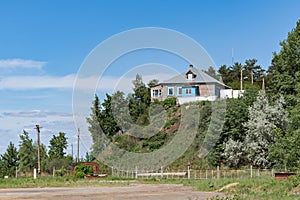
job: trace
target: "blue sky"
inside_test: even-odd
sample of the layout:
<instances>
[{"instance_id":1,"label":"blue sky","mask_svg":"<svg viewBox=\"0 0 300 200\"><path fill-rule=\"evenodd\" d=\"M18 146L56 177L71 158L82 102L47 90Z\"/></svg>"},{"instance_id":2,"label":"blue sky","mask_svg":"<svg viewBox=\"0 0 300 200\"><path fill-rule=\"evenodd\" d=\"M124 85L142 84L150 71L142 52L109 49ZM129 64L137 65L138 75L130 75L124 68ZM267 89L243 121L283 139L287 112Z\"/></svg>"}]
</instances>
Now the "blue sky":
<instances>
[{"instance_id":1,"label":"blue sky","mask_svg":"<svg viewBox=\"0 0 300 200\"><path fill-rule=\"evenodd\" d=\"M100 43L113 35L133 28L150 27L161 27L175 30L185 34L195 40L204 47L213 59L217 68L223 64L231 65L232 47L234 51L234 61L243 62L247 59L256 58L259 64L266 68L271 64L272 52L280 50L279 42L286 38L287 34L295 25L300 18L299 12L300 4L299 0L231 1L211 0L179 1L167 0L163 1L157 0L145 1L132 0L122 1L73 1L69 0L61 1L25 1L1 0L0 5L0 110L0 154L5 151L10 140L17 145L19 136L23 129L27 130L33 139L37 139L34 124L39 123L42 127L42 142L48 146L49 138L60 131L66 132L70 144L76 142L76 126L73 121L72 104L72 87L76 74L87 55ZM134 67L144 63L155 62L170 66L180 72L185 71L187 67L184 61L166 53L148 50L127 55L120 59L104 74L105 79L98 92L100 97L112 90L120 77ZM89 142L83 139L82 157L89 148ZM145 74L145 80L152 78L156 74ZM128 78L128 88L130 83L131 74ZM162 80L168 76L161 76ZM72 151L69 145L68 152Z\"/></svg>"}]
</instances>

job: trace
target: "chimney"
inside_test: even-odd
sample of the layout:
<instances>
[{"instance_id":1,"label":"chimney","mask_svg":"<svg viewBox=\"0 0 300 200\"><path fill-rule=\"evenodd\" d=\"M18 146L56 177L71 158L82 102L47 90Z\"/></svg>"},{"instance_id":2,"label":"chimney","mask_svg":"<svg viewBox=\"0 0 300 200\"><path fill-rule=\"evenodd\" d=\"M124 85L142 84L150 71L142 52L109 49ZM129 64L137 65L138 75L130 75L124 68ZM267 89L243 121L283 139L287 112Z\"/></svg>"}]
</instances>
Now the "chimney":
<instances>
[{"instance_id":1,"label":"chimney","mask_svg":"<svg viewBox=\"0 0 300 200\"><path fill-rule=\"evenodd\" d=\"M191 63L189 66L190 71L191 70L193 69L193 65Z\"/></svg>"}]
</instances>

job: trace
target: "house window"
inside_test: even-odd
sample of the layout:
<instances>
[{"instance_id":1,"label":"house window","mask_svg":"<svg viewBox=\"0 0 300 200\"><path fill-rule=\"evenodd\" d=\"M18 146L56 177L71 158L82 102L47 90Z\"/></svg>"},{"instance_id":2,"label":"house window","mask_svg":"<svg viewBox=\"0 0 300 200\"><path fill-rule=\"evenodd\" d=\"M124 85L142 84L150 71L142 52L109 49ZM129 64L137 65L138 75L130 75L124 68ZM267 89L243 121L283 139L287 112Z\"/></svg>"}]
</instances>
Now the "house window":
<instances>
[{"instance_id":1,"label":"house window","mask_svg":"<svg viewBox=\"0 0 300 200\"><path fill-rule=\"evenodd\" d=\"M180 87L178 87L178 95L182 95L182 88Z\"/></svg>"},{"instance_id":2,"label":"house window","mask_svg":"<svg viewBox=\"0 0 300 200\"><path fill-rule=\"evenodd\" d=\"M193 74L189 73L191 74L188 74L188 80L193 80Z\"/></svg>"},{"instance_id":3,"label":"house window","mask_svg":"<svg viewBox=\"0 0 300 200\"><path fill-rule=\"evenodd\" d=\"M168 91L167 89L168 93L168 96L173 96L174 94L174 87L168 87Z\"/></svg>"},{"instance_id":4,"label":"house window","mask_svg":"<svg viewBox=\"0 0 300 200\"><path fill-rule=\"evenodd\" d=\"M186 94L191 94L191 89L186 89Z\"/></svg>"},{"instance_id":5,"label":"house window","mask_svg":"<svg viewBox=\"0 0 300 200\"><path fill-rule=\"evenodd\" d=\"M161 89L157 90L159 89L156 89L152 91L152 96L155 97L160 97L162 93L161 94Z\"/></svg>"}]
</instances>

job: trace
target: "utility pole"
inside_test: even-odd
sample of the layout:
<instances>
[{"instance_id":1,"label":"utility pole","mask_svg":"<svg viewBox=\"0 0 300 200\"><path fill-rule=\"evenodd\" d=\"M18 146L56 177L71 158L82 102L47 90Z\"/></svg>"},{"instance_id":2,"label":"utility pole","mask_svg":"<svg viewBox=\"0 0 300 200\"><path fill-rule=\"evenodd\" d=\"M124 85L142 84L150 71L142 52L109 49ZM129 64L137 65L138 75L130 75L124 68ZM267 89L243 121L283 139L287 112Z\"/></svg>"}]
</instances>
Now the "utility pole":
<instances>
[{"instance_id":1,"label":"utility pole","mask_svg":"<svg viewBox=\"0 0 300 200\"><path fill-rule=\"evenodd\" d=\"M79 162L79 153L80 143L79 145L80 139L80 128L78 128L78 135L77 148L77 162Z\"/></svg>"},{"instance_id":2,"label":"utility pole","mask_svg":"<svg viewBox=\"0 0 300 200\"><path fill-rule=\"evenodd\" d=\"M243 73L242 68L243 68L241 64L240 77L240 90L243 90Z\"/></svg>"},{"instance_id":3,"label":"utility pole","mask_svg":"<svg viewBox=\"0 0 300 200\"><path fill-rule=\"evenodd\" d=\"M71 145L72 152L71 150L72 154L72 164L73 162L73 142Z\"/></svg>"},{"instance_id":4,"label":"utility pole","mask_svg":"<svg viewBox=\"0 0 300 200\"><path fill-rule=\"evenodd\" d=\"M251 82L252 86L254 82L254 78L253 75L254 77L253 69L251 69Z\"/></svg>"},{"instance_id":5,"label":"utility pole","mask_svg":"<svg viewBox=\"0 0 300 200\"><path fill-rule=\"evenodd\" d=\"M265 80L263 75L262 80L262 90L265 90Z\"/></svg>"},{"instance_id":6,"label":"utility pole","mask_svg":"<svg viewBox=\"0 0 300 200\"><path fill-rule=\"evenodd\" d=\"M37 124L35 129L37 129L38 135L38 174L42 173L41 172L40 163L40 128L43 128L38 125Z\"/></svg>"}]
</instances>

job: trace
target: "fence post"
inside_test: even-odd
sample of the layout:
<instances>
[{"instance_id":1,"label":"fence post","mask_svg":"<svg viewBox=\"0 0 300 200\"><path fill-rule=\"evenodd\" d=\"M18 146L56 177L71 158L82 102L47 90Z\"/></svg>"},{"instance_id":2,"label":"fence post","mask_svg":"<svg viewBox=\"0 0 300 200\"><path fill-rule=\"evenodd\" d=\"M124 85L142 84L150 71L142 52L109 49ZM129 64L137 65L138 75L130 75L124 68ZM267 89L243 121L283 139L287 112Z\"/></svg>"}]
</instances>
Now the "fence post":
<instances>
[{"instance_id":1,"label":"fence post","mask_svg":"<svg viewBox=\"0 0 300 200\"><path fill-rule=\"evenodd\" d=\"M138 176L138 169L136 165L135 170L136 174L135 172L135 177L137 180Z\"/></svg>"},{"instance_id":2,"label":"fence post","mask_svg":"<svg viewBox=\"0 0 300 200\"><path fill-rule=\"evenodd\" d=\"M252 165L250 165L250 175L251 179L253 176L253 172Z\"/></svg>"},{"instance_id":3,"label":"fence post","mask_svg":"<svg viewBox=\"0 0 300 200\"><path fill-rule=\"evenodd\" d=\"M220 170L218 165L217 167L217 179L221 178L220 177Z\"/></svg>"},{"instance_id":4,"label":"fence post","mask_svg":"<svg viewBox=\"0 0 300 200\"><path fill-rule=\"evenodd\" d=\"M34 169L34 179L38 178L37 177L37 172L35 167Z\"/></svg>"},{"instance_id":5,"label":"fence post","mask_svg":"<svg viewBox=\"0 0 300 200\"><path fill-rule=\"evenodd\" d=\"M208 179L208 171L206 169L206 179Z\"/></svg>"},{"instance_id":6,"label":"fence post","mask_svg":"<svg viewBox=\"0 0 300 200\"><path fill-rule=\"evenodd\" d=\"M161 165L161 176L163 179L163 167Z\"/></svg>"},{"instance_id":7,"label":"fence post","mask_svg":"<svg viewBox=\"0 0 300 200\"><path fill-rule=\"evenodd\" d=\"M271 177L275 176L274 175L274 170L272 168L271 173Z\"/></svg>"},{"instance_id":8,"label":"fence post","mask_svg":"<svg viewBox=\"0 0 300 200\"><path fill-rule=\"evenodd\" d=\"M114 176L114 170L112 165L111 170L111 175Z\"/></svg>"},{"instance_id":9,"label":"fence post","mask_svg":"<svg viewBox=\"0 0 300 200\"><path fill-rule=\"evenodd\" d=\"M190 164L188 164L188 179L190 179Z\"/></svg>"},{"instance_id":10,"label":"fence post","mask_svg":"<svg viewBox=\"0 0 300 200\"><path fill-rule=\"evenodd\" d=\"M53 178L55 175L55 165L53 168Z\"/></svg>"},{"instance_id":11,"label":"fence post","mask_svg":"<svg viewBox=\"0 0 300 200\"><path fill-rule=\"evenodd\" d=\"M18 177L18 167L16 167L16 175L15 175L17 179Z\"/></svg>"}]
</instances>

